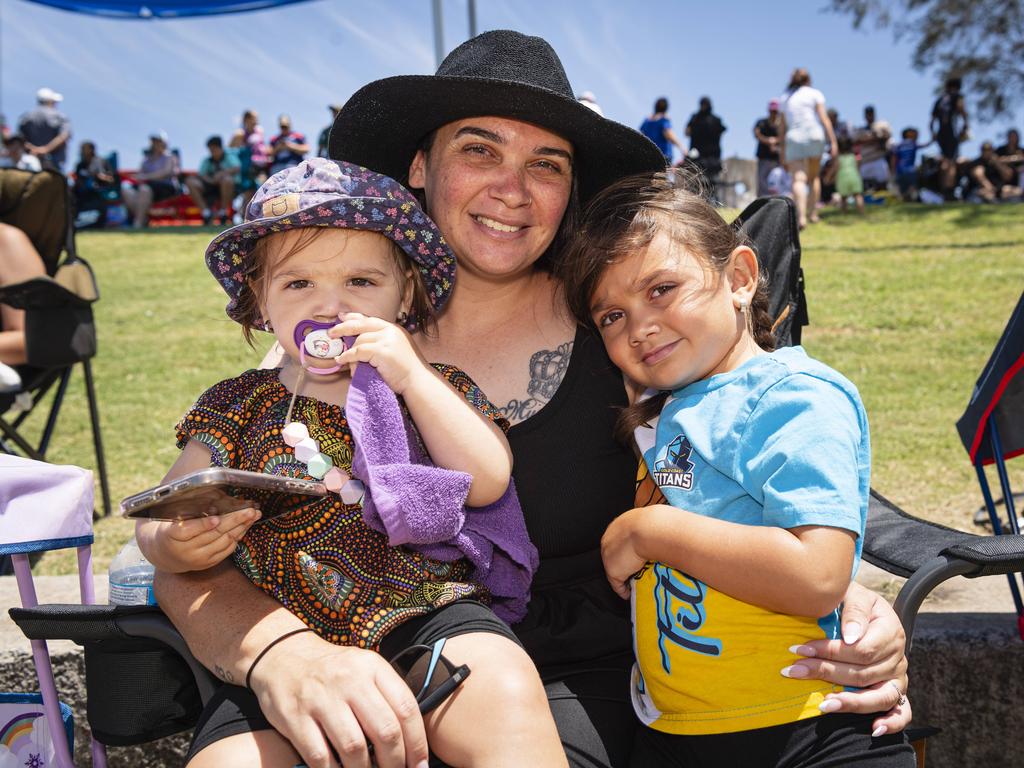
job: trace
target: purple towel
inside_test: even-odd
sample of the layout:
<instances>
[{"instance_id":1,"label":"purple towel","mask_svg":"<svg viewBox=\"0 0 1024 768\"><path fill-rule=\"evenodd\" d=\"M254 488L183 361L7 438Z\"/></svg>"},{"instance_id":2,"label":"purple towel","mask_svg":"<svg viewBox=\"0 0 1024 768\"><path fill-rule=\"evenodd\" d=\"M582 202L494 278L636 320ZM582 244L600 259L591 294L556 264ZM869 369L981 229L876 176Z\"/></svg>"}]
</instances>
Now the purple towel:
<instances>
[{"instance_id":1,"label":"purple towel","mask_svg":"<svg viewBox=\"0 0 1024 768\"><path fill-rule=\"evenodd\" d=\"M355 444L352 466L353 474L367 486L363 506L363 519L371 528L386 534L391 546L406 545L433 559L446 562L465 558L474 566L470 579L487 587L494 599L493 610L502 619L513 624L525 616L531 580L539 562L537 551L528 538L523 515L512 482L501 499L486 507L465 507L465 502L472 479L468 474L433 466L405 419L397 397L370 364L359 363L353 376L346 405L346 414Z\"/></svg>"}]
</instances>

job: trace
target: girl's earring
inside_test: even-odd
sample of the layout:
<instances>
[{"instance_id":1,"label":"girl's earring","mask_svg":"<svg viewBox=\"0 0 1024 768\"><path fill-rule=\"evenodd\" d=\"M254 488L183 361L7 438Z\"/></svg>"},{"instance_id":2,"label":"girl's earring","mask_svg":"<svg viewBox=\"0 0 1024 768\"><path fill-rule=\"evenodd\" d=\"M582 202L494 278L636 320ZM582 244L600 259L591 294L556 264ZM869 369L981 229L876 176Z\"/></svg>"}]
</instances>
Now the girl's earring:
<instances>
[{"instance_id":1,"label":"girl's earring","mask_svg":"<svg viewBox=\"0 0 1024 768\"><path fill-rule=\"evenodd\" d=\"M273 332L273 328L271 322L267 320L263 322L263 327L266 332Z\"/></svg>"},{"instance_id":2,"label":"girl's earring","mask_svg":"<svg viewBox=\"0 0 1024 768\"><path fill-rule=\"evenodd\" d=\"M397 324L404 326L408 321L408 313L404 311L400 311L396 319Z\"/></svg>"},{"instance_id":3,"label":"girl's earring","mask_svg":"<svg viewBox=\"0 0 1024 768\"><path fill-rule=\"evenodd\" d=\"M744 319L745 324L748 331L753 336L753 327L752 318L749 301L746 299L740 299L739 304L739 310Z\"/></svg>"}]
</instances>

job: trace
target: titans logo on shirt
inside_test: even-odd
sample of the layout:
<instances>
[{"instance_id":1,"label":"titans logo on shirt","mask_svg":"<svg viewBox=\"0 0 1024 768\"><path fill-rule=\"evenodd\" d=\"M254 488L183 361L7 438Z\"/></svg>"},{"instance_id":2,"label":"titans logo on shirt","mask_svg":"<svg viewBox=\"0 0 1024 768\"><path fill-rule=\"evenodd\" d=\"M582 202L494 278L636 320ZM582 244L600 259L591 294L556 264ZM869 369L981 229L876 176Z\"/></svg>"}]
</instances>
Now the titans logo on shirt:
<instances>
[{"instance_id":1,"label":"titans logo on shirt","mask_svg":"<svg viewBox=\"0 0 1024 768\"><path fill-rule=\"evenodd\" d=\"M693 448L684 434L680 434L667 444L656 461L653 474L655 482L662 487L678 488L684 490L691 490L693 483L693 471L694 465L689 459Z\"/></svg>"}]
</instances>

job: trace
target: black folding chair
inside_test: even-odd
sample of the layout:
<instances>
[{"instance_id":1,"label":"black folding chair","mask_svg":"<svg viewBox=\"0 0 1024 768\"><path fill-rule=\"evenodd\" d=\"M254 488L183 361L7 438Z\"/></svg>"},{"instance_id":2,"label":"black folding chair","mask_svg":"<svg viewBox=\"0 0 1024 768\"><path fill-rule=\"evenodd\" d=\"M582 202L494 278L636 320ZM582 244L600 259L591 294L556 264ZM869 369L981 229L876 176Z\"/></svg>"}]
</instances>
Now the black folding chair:
<instances>
[{"instance_id":1,"label":"black folding chair","mask_svg":"<svg viewBox=\"0 0 1024 768\"><path fill-rule=\"evenodd\" d=\"M25 311L27 365L15 367L23 381L20 391L0 394L0 451L45 461L74 367L81 364L89 409L97 467L101 487L104 515L111 512L109 489L101 437L98 405L90 360L97 352L96 334L91 305L99 298L94 276L88 263L76 254L72 196L65 177L54 171L32 173L11 169L0 170L0 221L22 229L43 259L47 275L0 288L0 302ZM50 390L55 390L38 439L28 436L26 420L42 404Z\"/></svg>"}]
</instances>

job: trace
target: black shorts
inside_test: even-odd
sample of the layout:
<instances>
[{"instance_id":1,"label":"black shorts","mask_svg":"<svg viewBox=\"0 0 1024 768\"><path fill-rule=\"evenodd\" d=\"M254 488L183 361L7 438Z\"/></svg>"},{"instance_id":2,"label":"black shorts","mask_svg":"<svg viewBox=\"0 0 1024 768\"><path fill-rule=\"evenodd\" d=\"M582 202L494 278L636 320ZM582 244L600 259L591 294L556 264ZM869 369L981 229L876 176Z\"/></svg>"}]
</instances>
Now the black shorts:
<instances>
[{"instance_id":1,"label":"black shorts","mask_svg":"<svg viewBox=\"0 0 1024 768\"><path fill-rule=\"evenodd\" d=\"M153 194L153 201L158 202L180 195L180 190L177 184L171 181L157 180L143 182L139 185L140 187L144 184L149 186Z\"/></svg>"},{"instance_id":2,"label":"black shorts","mask_svg":"<svg viewBox=\"0 0 1024 768\"><path fill-rule=\"evenodd\" d=\"M381 644L380 653L386 658L391 658L404 649L416 645L430 645L442 637L450 638L469 633L480 632L501 635L520 645L513 631L487 607L477 601L461 600L425 615L406 621L385 637ZM273 728L260 711L257 697L247 688L224 684L216 691L200 717L195 729L186 764L203 748L226 737Z\"/></svg>"},{"instance_id":3,"label":"black shorts","mask_svg":"<svg viewBox=\"0 0 1024 768\"><path fill-rule=\"evenodd\" d=\"M943 158L955 161L958 157L958 153L960 141L958 136L952 132L940 131L936 138L938 144Z\"/></svg>"},{"instance_id":4,"label":"black shorts","mask_svg":"<svg viewBox=\"0 0 1024 768\"><path fill-rule=\"evenodd\" d=\"M834 713L783 725L740 732L697 736L683 736L664 733L645 727L638 732L630 765L634 768L661 766L668 768L704 768L718 766L743 766L747 768L781 768L787 766L806 768L841 768L848 765L863 768L916 768L916 756L904 733L888 734L878 738L871 738L873 715L863 715Z\"/></svg>"}]
</instances>

